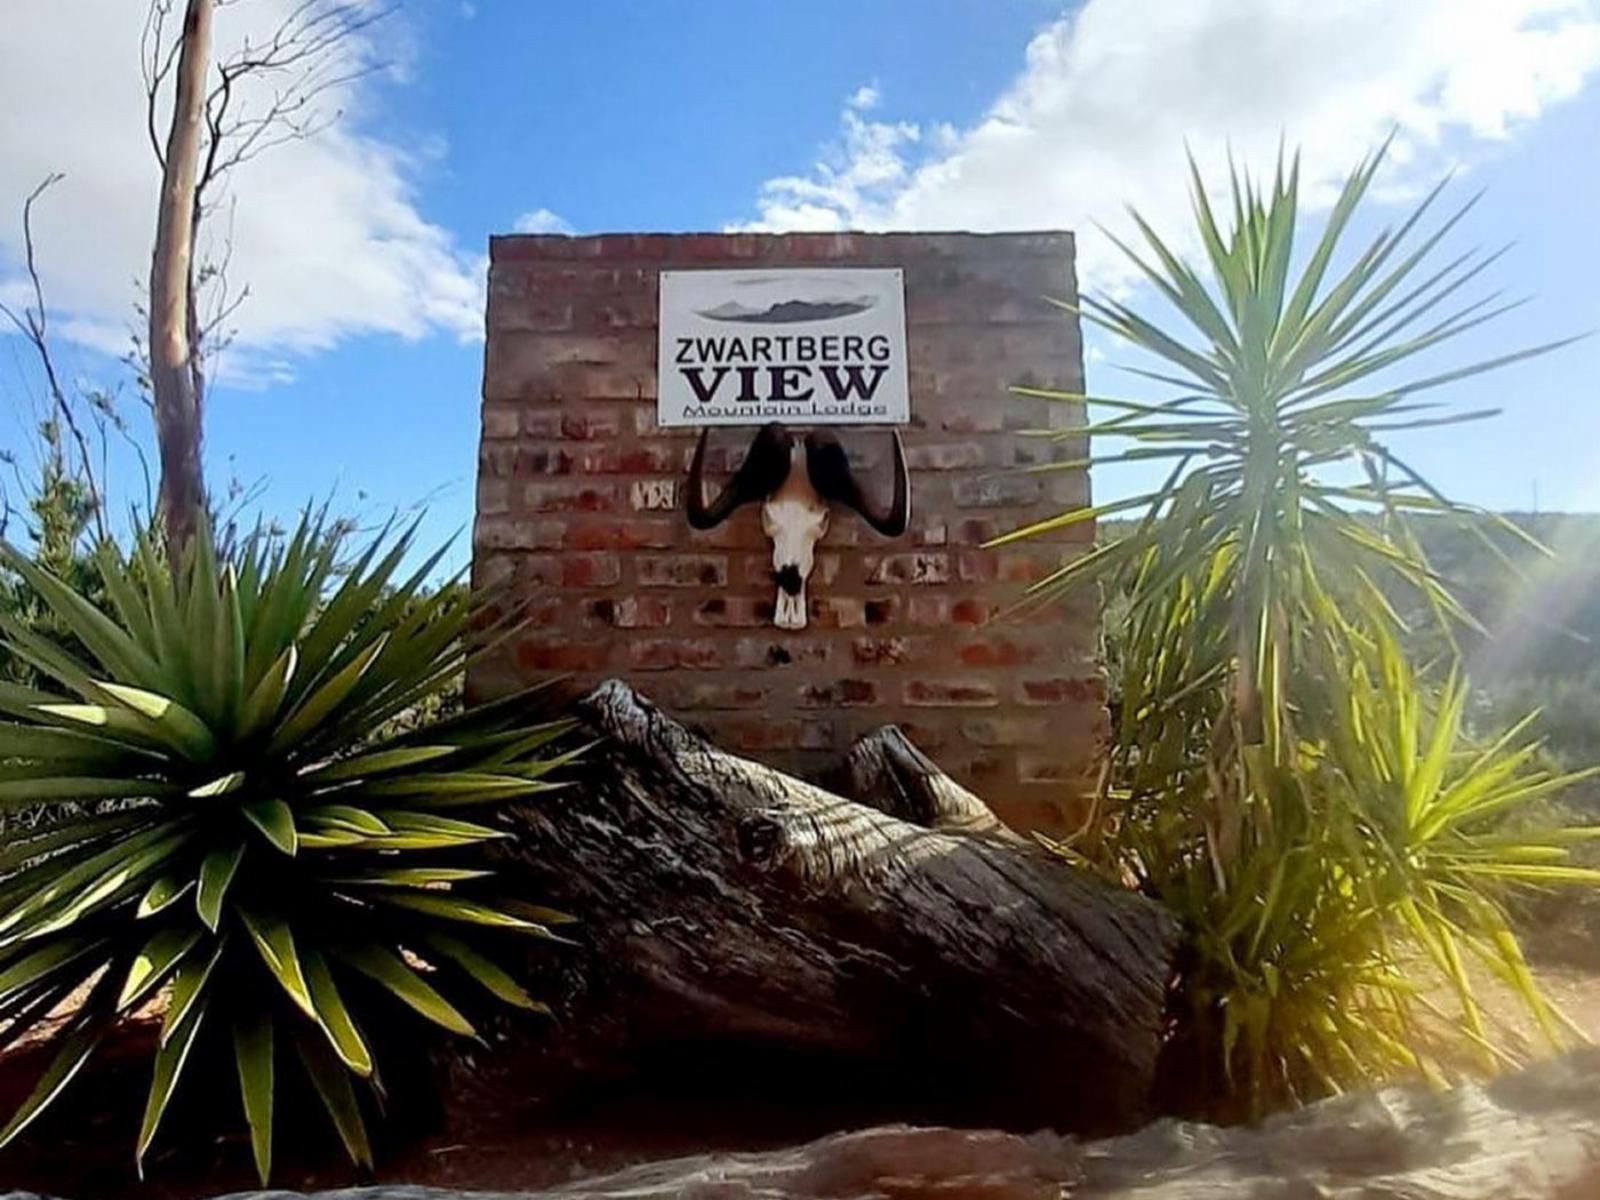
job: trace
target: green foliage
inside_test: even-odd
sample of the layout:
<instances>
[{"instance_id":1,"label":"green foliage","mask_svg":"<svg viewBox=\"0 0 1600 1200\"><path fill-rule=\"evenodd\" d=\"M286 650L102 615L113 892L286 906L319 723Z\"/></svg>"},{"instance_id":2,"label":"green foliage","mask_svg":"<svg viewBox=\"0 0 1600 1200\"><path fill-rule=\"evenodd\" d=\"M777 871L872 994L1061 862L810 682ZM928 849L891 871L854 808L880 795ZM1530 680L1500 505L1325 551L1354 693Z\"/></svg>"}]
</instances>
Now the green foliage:
<instances>
[{"instance_id":1,"label":"green foliage","mask_svg":"<svg viewBox=\"0 0 1600 1200\"><path fill-rule=\"evenodd\" d=\"M360 1093L378 1093L380 1060L404 1048L377 1040L406 1011L458 1035L474 1029L447 992L464 981L505 1002L535 1010L541 1006L477 949L480 939L516 933L554 939L548 922L510 913L470 890L485 874L470 852L504 833L487 820L498 803L547 791L561 724L525 725L526 697L400 731L391 723L455 683L470 652L468 599L462 589L425 590L437 555L397 582L412 536L374 539L341 574L341 536L309 516L289 538L250 537L221 561L204 535L177 570L144 538L128 560L108 545L95 556L110 602L106 612L9 545L0 554L82 648L73 654L10 614L0 615L6 648L46 682L0 688L0 811L62 800L54 818L0 846L0 1018L8 1021L0 1041L18 1038L81 987L84 998L59 1032L55 1060L0 1133L1 1146L25 1129L76 1075L118 1017L164 995L165 1015L137 1155L142 1161L191 1062L232 1061L260 1175L270 1172L274 1099L282 1073L298 1062L355 1163L371 1164Z\"/></svg>"},{"instance_id":2,"label":"green foliage","mask_svg":"<svg viewBox=\"0 0 1600 1200\"><path fill-rule=\"evenodd\" d=\"M1543 770L1522 731L1475 745L1463 724L1468 689L1456 673L1425 679L1406 659L1397 591L1437 630L1448 663L1458 630L1474 622L1416 544L1411 518L1426 513L1481 531L1482 517L1448 501L1382 443L1383 433L1487 414L1429 414L1424 395L1455 380L1553 349L1557 343L1391 383L1393 369L1487 321L1504 307L1455 297L1495 256L1463 255L1435 268L1429 257L1470 204L1421 232L1441 189L1339 267L1342 238L1383 157L1381 150L1353 172L1309 254L1297 258L1298 164L1264 190L1233 173L1231 222L1222 229L1196 170L1193 207L1211 278L1203 278L1136 217L1150 256L1123 247L1185 324L1172 333L1114 300L1085 300L1083 315L1160 362L1148 375L1179 390L1157 404L1059 395L1115 414L1068 433L1129 439L1116 461L1161 460L1173 464L1161 487L1123 503L1069 511L1008 536L1025 537L1123 510L1143 517L1039 585L1043 595L1101 582L1123 597L1115 811L1089 825L1067 851L1138 882L1186 921L1191 945L1176 1012L1190 1079L1223 1115L1250 1113L1407 1070L1447 1071L1467 1045L1487 1060L1497 1054L1472 989L1469 960L1509 983L1554 1038L1558 1023L1525 967L1504 906L1516 888L1600 880L1568 860L1569 846L1590 832L1510 822L1574 779ZM1453 1012L1440 1014L1417 970L1429 961L1454 992ZM1456 1035L1441 1046L1431 1034L1442 1022ZM1501 521L1499 540L1519 534Z\"/></svg>"},{"instance_id":3,"label":"green foliage","mask_svg":"<svg viewBox=\"0 0 1600 1200\"><path fill-rule=\"evenodd\" d=\"M89 548L98 511L96 492L89 474L66 456L59 421L42 421L38 428L37 448L40 460L36 477L23 478L19 463L9 460L25 490L23 518L34 561L73 587L76 591L99 602L105 599L95 559ZM49 606L24 578L13 573L0 574L0 611L19 619L34 632L58 640L70 638L70 632L56 620ZM29 685L38 681L33 666L0 648L0 679Z\"/></svg>"}]
</instances>

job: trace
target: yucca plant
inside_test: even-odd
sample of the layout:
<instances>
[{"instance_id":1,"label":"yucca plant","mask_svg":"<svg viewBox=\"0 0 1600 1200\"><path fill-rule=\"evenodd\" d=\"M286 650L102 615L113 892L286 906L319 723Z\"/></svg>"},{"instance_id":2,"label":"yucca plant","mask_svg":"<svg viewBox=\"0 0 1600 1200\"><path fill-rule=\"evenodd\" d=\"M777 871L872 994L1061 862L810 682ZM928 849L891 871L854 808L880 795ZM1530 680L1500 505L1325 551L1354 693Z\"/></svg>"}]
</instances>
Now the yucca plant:
<instances>
[{"instance_id":1,"label":"yucca plant","mask_svg":"<svg viewBox=\"0 0 1600 1200\"><path fill-rule=\"evenodd\" d=\"M1550 1011L1524 967L1499 900L1506 886L1596 881L1564 858L1575 831L1498 835L1504 816L1572 781L1538 775L1529 749L1505 740L1474 747L1461 724L1464 683L1416 673L1395 649L1406 624L1391 597L1408 591L1450 648L1452 632L1473 621L1426 559L1406 523L1415 514L1441 514L1495 540L1519 531L1447 500L1383 442L1387 432L1491 416L1438 410L1423 396L1454 381L1556 349L1555 342L1449 369L1402 375L1396 369L1506 311L1493 297L1463 301L1459 295L1498 255L1460 254L1437 266L1432 257L1473 201L1423 233L1443 183L1403 221L1348 255L1340 244L1384 157L1381 148L1353 171L1309 252L1297 256L1298 162L1279 168L1268 190L1231 171L1231 221L1223 228L1192 160L1194 216L1210 273L1195 269L1135 213L1149 255L1122 247L1183 324L1171 331L1114 299L1085 299L1081 314L1155 360L1133 370L1178 392L1152 403L1029 391L1112 415L1051 436L1126 438L1126 447L1093 461L1170 463L1162 484L1141 496L1050 517L999 540L1021 539L1123 511L1138 521L1039 584L1039 597L1098 582L1123 597L1120 729L1100 808L1066 851L1138 880L1186 919L1192 940L1180 1034L1213 1070L1221 1111L1247 1112L1406 1069L1440 1066L1413 1019L1426 991L1409 978L1417 956L1431 957L1457 989L1456 1030L1476 1047L1491 1046L1458 953L1465 946L1506 977L1554 1033Z\"/></svg>"},{"instance_id":2,"label":"yucca plant","mask_svg":"<svg viewBox=\"0 0 1600 1200\"><path fill-rule=\"evenodd\" d=\"M0 546L2 560L45 600L83 652L71 653L10 617L0 617L6 648L54 684L51 690L0 684L0 811L43 807L44 816L0 845L0 1043L15 1041L76 995L44 1077L0 1132L2 1146L27 1128L79 1073L118 1018L155 1003L165 1007L151 1085L135 1149L141 1165L190 1062L232 1060L257 1169L268 1178L278 1074L297 1062L323 1102L352 1161L370 1166L372 1155L357 1085L376 1091L384 1048L373 1039L403 1009L461 1036L474 1029L445 991L466 982L522 1009L542 1006L482 951L483 938L514 933L548 937L560 915L471 894L486 872L471 851L505 833L484 816L495 804L549 790L560 723L527 724L525 697L389 737L382 731L458 677L470 652L469 602L462 588L428 589L438 553L401 578L413 536L379 537L346 564L341 534L309 515L289 538L253 536L220 561L208 536L195 537L186 562L172 566L148 538L128 558L109 545L98 553L111 608L104 612L10 546Z\"/></svg>"}]
</instances>

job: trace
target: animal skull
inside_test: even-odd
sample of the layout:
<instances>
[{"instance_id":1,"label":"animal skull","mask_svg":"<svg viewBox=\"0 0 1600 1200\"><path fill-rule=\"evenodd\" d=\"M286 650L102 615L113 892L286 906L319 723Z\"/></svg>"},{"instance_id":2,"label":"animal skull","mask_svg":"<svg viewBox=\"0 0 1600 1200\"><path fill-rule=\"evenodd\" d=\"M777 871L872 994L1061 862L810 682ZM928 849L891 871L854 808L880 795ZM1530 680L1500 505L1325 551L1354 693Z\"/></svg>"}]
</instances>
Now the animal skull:
<instances>
[{"instance_id":1,"label":"animal skull","mask_svg":"<svg viewBox=\"0 0 1600 1200\"><path fill-rule=\"evenodd\" d=\"M703 431L691 463L686 507L689 523L696 529L712 529L743 504L760 500L763 530L773 545L773 578L778 588L773 620L781 629L804 629L807 619L805 584L813 568L816 543L828 529L833 502L852 508L879 533L891 537L903 535L909 523L909 486L904 451L897 433L894 437L894 497L887 512L875 508L866 499L851 470L843 447L832 434L819 429L797 443L781 424L771 423L759 430L741 466L722 493L708 505L702 495L702 471L709 430Z\"/></svg>"}]
</instances>

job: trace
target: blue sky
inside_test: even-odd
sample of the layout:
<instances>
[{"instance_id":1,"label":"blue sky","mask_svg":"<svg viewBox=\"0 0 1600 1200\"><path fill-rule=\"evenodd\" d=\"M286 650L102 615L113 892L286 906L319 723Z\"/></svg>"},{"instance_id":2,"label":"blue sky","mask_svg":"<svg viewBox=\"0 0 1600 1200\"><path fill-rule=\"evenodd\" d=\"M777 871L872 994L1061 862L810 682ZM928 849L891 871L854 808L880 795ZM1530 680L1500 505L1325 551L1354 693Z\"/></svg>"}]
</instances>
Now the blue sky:
<instances>
[{"instance_id":1,"label":"blue sky","mask_svg":"<svg viewBox=\"0 0 1600 1200\"><path fill-rule=\"evenodd\" d=\"M1600 11L1591 0L1343 0L1312 6L1289 0L1090 1L1080 6L1029 0L863 0L529 3L506 0L412 0L350 55L389 68L344 89L317 144L287 146L250 164L234 184L235 275L253 286L207 417L211 480L266 481L265 508L280 513L336 488L340 503L374 516L428 499L428 536L442 537L470 522L482 346L480 293L487 237L524 223L594 232L619 229L1061 227L1083 230L1082 267L1090 282L1148 301L1091 227L1130 200L1182 240L1184 140L1213 168L1227 144L1259 163L1282 136L1305 147L1314 200L1377 138L1398 127L1398 155L1363 233L1397 217L1421 184L1455 167L1458 194L1489 190L1461 231L1460 244L1518 242L1492 281L1533 302L1440 360L1449 364L1600 326ZM40 253L70 376L113 383L148 242L155 176L140 129L137 8L131 0L9 0L0 60L0 214L10 214L47 169L68 175L40 207ZM1449 492L1494 507L1600 509L1600 338L1454 392L1463 408L1503 405L1507 415L1479 426L1414 435L1400 445ZM18 450L40 392L20 340L0 338L1 444ZM286 0L245 0L219 17L219 39L271 25ZM1091 342L1090 390L1137 393L1112 367L1117 351ZM0 218L0 299L17 300L15 219ZM1095 482L1101 497L1124 491L1138 480L1106 471ZM116 463L120 495L143 492L125 454ZM83 72L58 69L74 53Z\"/></svg>"}]
</instances>

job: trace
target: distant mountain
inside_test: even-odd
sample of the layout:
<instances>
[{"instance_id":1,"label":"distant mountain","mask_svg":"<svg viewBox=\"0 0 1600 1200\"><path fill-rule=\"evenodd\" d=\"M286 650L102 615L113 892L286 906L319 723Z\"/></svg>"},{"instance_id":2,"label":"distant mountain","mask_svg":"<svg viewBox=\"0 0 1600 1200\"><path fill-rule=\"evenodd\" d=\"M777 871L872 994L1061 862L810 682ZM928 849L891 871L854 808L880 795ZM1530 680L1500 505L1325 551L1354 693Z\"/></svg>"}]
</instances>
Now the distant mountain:
<instances>
[{"instance_id":1,"label":"distant mountain","mask_svg":"<svg viewBox=\"0 0 1600 1200\"><path fill-rule=\"evenodd\" d=\"M698 315L711 320L755 324L776 324L815 321L855 315L868 310L877 303L874 297L864 295L853 298L815 301L789 300L774 303L763 309L750 308L732 300L708 309L698 311Z\"/></svg>"}]
</instances>

